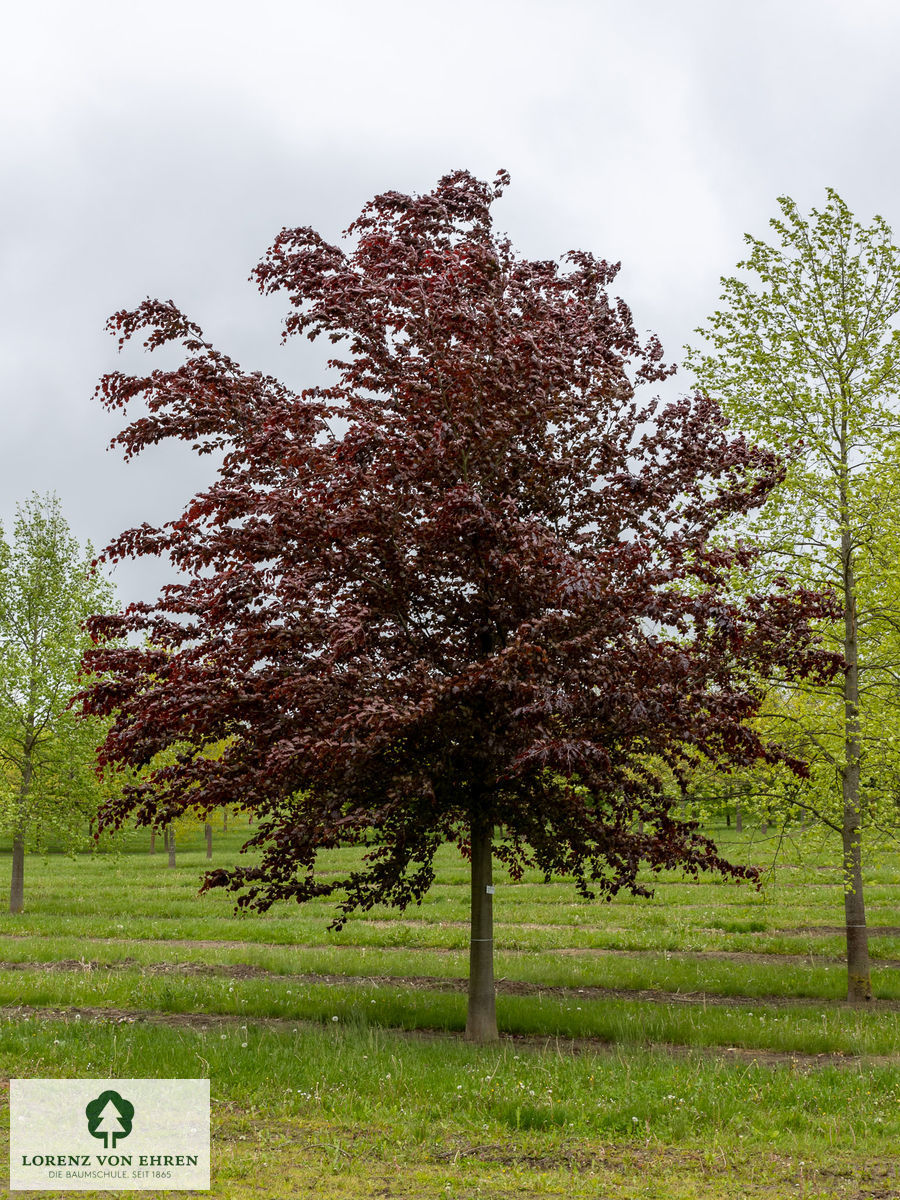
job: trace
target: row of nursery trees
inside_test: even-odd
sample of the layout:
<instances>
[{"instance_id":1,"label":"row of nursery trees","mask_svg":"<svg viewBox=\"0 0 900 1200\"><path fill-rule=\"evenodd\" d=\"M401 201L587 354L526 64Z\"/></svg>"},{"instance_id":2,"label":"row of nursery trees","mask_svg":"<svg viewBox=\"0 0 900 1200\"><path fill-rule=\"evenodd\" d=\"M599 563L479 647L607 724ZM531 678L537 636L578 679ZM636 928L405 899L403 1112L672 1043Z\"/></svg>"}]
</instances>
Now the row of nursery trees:
<instances>
[{"instance_id":1,"label":"row of nursery trees","mask_svg":"<svg viewBox=\"0 0 900 1200\"><path fill-rule=\"evenodd\" d=\"M686 358L698 392L666 405L643 394L672 373L655 338L640 342L627 305L609 293L618 268L581 251L556 262L523 260L494 229L491 210L509 181L502 172L491 186L457 171L423 197L390 192L372 200L336 246L309 228L284 230L254 272L261 291L288 296L284 335L326 336L336 348L329 383L296 392L273 378L242 370L170 302L149 301L110 319L121 345L142 334L147 350L181 344L181 367L104 376L98 394L110 410L140 409L115 440L129 457L170 436L223 459L217 480L166 527L128 530L105 550L105 559L168 554L177 578L158 598L118 613L94 604L79 704L83 720L104 723L98 769L114 775L98 818L101 831L134 821L160 829L191 811L206 817L238 799L253 816L253 865L210 871L203 886L230 888L242 909L333 895L339 924L352 909L421 900L432 881L435 848L451 840L471 862L470 1038L495 1038L491 863L572 875L583 895L643 894L642 865L754 878L754 869L730 865L679 807L679 798L803 815L834 831L842 865L850 1000L871 997L864 900L864 847L897 829L900 594L897 578L900 254L882 218L861 226L835 191L807 218L785 197L770 242L747 237L748 253ZM358 869L335 881L314 872L320 850L356 842L365 847Z\"/></svg>"},{"instance_id":2,"label":"row of nursery trees","mask_svg":"<svg viewBox=\"0 0 900 1200\"><path fill-rule=\"evenodd\" d=\"M2 739L0 743L3 788L0 797L0 828L10 840L12 851L10 912L23 912L25 852L29 849L45 849L52 844L73 853L90 845L90 835L100 808L117 782L109 771L96 772L96 747L108 729L108 721L79 719L71 710L71 701L78 687L81 661L91 642L83 626L89 616L112 608L113 588L93 567L94 552L89 543L82 550L71 534L57 497L33 495L19 507L9 543L0 533L0 594L2 598ZM229 808L224 805L218 814L186 813L160 831L151 827L148 846L151 855L162 849L170 866L176 865L176 843L192 840L201 832L211 859L214 830L225 833L229 825ZM706 799L696 777L691 790L690 812L704 821L721 814L723 794L721 786L711 788ZM769 821L773 814L756 802L768 792L741 796L732 805L740 831L743 814ZM104 840L111 849L118 843L115 835ZM732 823L726 792L725 818ZM221 753L221 747L211 747L205 753Z\"/></svg>"}]
</instances>

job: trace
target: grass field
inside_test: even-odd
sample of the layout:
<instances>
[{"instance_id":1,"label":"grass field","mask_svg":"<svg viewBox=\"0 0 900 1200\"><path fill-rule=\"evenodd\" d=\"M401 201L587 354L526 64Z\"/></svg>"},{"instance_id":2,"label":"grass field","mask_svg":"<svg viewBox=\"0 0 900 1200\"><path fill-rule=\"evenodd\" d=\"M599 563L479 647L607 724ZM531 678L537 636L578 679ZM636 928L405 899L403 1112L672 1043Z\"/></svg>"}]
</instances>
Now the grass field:
<instances>
[{"instance_id":1,"label":"grass field","mask_svg":"<svg viewBox=\"0 0 900 1200\"><path fill-rule=\"evenodd\" d=\"M781 839L714 831L730 857L766 867L764 887L664 874L652 900L579 901L571 884L528 877L516 884L498 879L495 906L500 1046L478 1048L464 1043L468 868L450 848L441 853L437 882L424 905L402 914L377 909L328 933L329 906L283 907L263 916L237 917L223 894L196 896L198 877L207 864L198 837L179 846L177 868L147 851L147 834L129 836L119 854L31 857L26 865L26 913L0 917L0 1071L4 1077L210 1077L213 1102L213 1198L227 1200L477 1197L900 1197L900 861L884 854L867 873L876 1002L862 1011L844 1005L842 894L832 850L813 838ZM218 836L214 865L237 853L242 835Z\"/></svg>"}]
</instances>

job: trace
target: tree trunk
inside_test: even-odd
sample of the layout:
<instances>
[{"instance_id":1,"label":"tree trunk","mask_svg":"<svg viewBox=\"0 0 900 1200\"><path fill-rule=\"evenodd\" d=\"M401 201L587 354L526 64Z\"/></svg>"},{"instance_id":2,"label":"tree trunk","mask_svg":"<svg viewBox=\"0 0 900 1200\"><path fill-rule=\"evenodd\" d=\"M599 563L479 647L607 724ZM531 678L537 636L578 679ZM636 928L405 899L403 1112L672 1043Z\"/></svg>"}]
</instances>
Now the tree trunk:
<instances>
[{"instance_id":1,"label":"tree trunk","mask_svg":"<svg viewBox=\"0 0 900 1200\"><path fill-rule=\"evenodd\" d=\"M735 804L735 828L737 833L742 833L742 813L740 804Z\"/></svg>"},{"instance_id":2,"label":"tree trunk","mask_svg":"<svg viewBox=\"0 0 900 1200\"><path fill-rule=\"evenodd\" d=\"M156 854L156 830L152 828L150 838L150 854Z\"/></svg>"},{"instance_id":3,"label":"tree trunk","mask_svg":"<svg viewBox=\"0 0 900 1200\"><path fill-rule=\"evenodd\" d=\"M10 895L10 913L21 913L24 908L24 870L25 848L24 835L20 830L14 834L12 849L12 875Z\"/></svg>"},{"instance_id":4,"label":"tree trunk","mask_svg":"<svg viewBox=\"0 0 900 1200\"><path fill-rule=\"evenodd\" d=\"M727 829L731 827L731 813L730 808L726 805L725 809L726 825Z\"/></svg>"},{"instance_id":5,"label":"tree trunk","mask_svg":"<svg viewBox=\"0 0 900 1200\"><path fill-rule=\"evenodd\" d=\"M27 823L28 804L33 772L32 754L34 749L33 730L33 717L29 717L29 732L25 744L25 759L19 784L17 807L17 827L14 831L12 850L12 866L10 896L10 913L15 914L21 913L24 908L24 880L25 834Z\"/></svg>"},{"instance_id":6,"label":"tree trunk","mask_svg":"<svg viewBox=\"0 0 900 1200\"><path fill-rule=\"evenodd\" d=\"M174 831L170 825L167 829L168 845L168 867L174 868L176 865L176 853Z\"/></svg>"},{"instance_id":7,"label":"tree trunk","mask_svg":"<svg viewBox=\"0 0 900 1200\"><path fill-rule=\"evenodd\" d=\"M206 859L212 859L213 854L212 849L212 826L208 821L205 825L206 851Z\"/></svg>"},{"instance_id":8,"label":"tree trunk","mask_svg":"<svg viewBox=\"0 0 900 1200\"><path fill-rule=\"evenodd\" d=\"M223 808L223 834L227 833L228 825L228 812L227 808Z\"/></svg>"},{"instance_id":9,"label":"tree trunk","mask_svg":"<svg viewBox=\"0 0 900 1200\"><path fill-rule=\"evenodd\" d=\"M872 1000L872 995L868 938L862 880L861 834L858 809L845 805L843 831L843 872L848 975L848 1001L854 1003Z\"/></svg>"},{"instance_id":10,"label":"tree trunk","mask_svg":"<svg viewBox=\"0 0 900 1200\"><path fill-rule=\"evenodd\" d=\"M497 1026L493 964L493 938L492 827L473 819L471 835L471 916L470 955L466 1039L479 1042L497 1041L499 1037Z\"/></svg>"},{"instance_id":11,"label":"tree trunk","mask_svg":"<svg viewBox=\"0 0 900 1200\"><path fill-rule=\"evenodd\" d=\"M859 653L854 569L849 531L845 526L842 538L842 548L844 567L844 656L847 663L844 682L845 765L842 772L843 808L842 833L843 855L843 875L848 975L848 1002L855 1003L871 1000L872 996L868 939L862 881L861 824L859 797L861 747L859 713Z\"/></svg>"}]
</instances>

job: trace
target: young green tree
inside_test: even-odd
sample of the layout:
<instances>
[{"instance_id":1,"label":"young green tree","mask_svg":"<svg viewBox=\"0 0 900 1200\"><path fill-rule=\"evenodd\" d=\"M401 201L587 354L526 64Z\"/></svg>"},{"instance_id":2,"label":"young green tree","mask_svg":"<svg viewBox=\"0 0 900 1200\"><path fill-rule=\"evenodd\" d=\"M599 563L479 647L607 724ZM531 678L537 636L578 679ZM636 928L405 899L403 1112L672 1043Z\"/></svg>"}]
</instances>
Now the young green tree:
<instances>
[{"instance_id":1,"label":"young green tree","mask_svg":"<svg viewBox=\"0 0 900 1200\"><path fill-rule=\"evenodd\" d=\"M753 535L769 547L764 566L808 586L829 585L842 601L843 619L828 632L845 658L845 672L810 705L787 705L783 688L770 706L774 724L816 762L815 787L805 788L804 796L841 834L848 966L848 999L858 1001L872 996L863 888L862 830L865 816L872 823L880 793L864 785L894 753L889 732L897 723L896 683L900 652L898 641L896 551L900 529L900 468L898 464L900 340L895 321L900 310L900 254L887 223L877 215L867 227L857 222L840 196L829 188L825 207L805 217L791 198L779 198L781 217L771 221L773 244L747 235L748 257L737 266L749 276L723 278L722 306L698 332L706 339L705 348L688 348L688 359L700 387L718 399L735 424L755 440L788 454L786 476L754 524Z\"/></svg>"},{"instance_id":2,"label":"young green tree","mask_svg":"<svg viewBox=\"0 0 900 1200\"><path fill-rule=\"evenodd\" d=\"M78 831L84 832L102 796L94 770L94 749L104 733L103 722L81 720L67 707L76 687L80 660L91 640L81 627L90 614L108 610L113 598L110 584L92 570L90 545L82 551L70 532L57 497L32 495L18 510L11 543L7 543L0 529L0 765L0 821L12 835L12 870L10 912L22 912L24 897L24 863L27 846L41 843L50 833L68 840Z\"/></svg>"}]
</instances>

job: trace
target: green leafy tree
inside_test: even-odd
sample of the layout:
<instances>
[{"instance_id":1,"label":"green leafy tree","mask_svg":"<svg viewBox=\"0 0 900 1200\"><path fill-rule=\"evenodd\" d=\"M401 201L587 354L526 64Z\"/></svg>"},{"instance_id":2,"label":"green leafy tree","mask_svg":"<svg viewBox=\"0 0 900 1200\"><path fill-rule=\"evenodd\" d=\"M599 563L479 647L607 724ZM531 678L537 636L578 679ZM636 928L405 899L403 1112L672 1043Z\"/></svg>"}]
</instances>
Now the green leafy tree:
<instances>
[{"instance_id":1,"label":"green leafy tree","mask_svg":"<svg viewBox=\"0 0 900 1200\"><path fill-rule=\"evenodd\" d=\"M91 569L93 553L89 545L82 551L70 532L57 497L32 495L17 511L11 544L0 534L0 765L0 821L12 837L11 912L22 912L24 900L24 865L26 849L54 836L70 841L92 819L104 789L94 773L94 749L105 733L103 721L80 719L67 707L75 689L81 658L91 640L81 627L88 615L108 609L113 599L111 585Z\"/></svg>"},{"instance_id":2,"label":"green leafy tree","mask_svg":"<svg viewBox=\"0 0 900 1200\"><path fill-rule=\"evenodd\" d=\"M897 727L897 683L900 655L896 556L900 526L900 466L898 462L900 367L900 335L895 326L900 306L900 254L887 223L877 215L867 227L857 222L840 196L829 188L825 207L805 217L791 198L779 198L781 217L771 221L773 244L747 235L748 255L738 266L747 276L723 279L722 306L699 332L706 346L687 350L699 387L715 396L736 425L754 439L787 454L786 474L750 531L769 548L762 567L808 586L830 585L843 603L843 620L825 632L844 656L846 669L831 688L818 691L815 702L790 703L785 686L771 695L770 726L800 748L816 767L800 798L841 834L850 1000L869 999L871 987L863 886L863 833L892 818L895 808L889 791L869 786L896 758L892 736Z\"/></svg>"}]
</instances>

